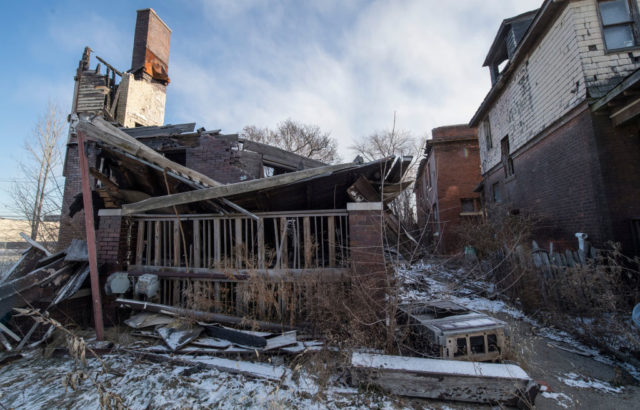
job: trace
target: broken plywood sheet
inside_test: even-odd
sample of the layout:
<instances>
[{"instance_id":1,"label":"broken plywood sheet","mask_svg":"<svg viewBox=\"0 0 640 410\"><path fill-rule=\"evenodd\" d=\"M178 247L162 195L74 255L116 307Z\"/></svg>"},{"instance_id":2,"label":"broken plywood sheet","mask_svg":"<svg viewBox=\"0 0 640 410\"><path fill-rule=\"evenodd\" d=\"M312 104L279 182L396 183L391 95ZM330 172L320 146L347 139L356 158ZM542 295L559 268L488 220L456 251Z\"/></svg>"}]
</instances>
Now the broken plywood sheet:
<instances>
[{"instance_id":1,"label":"broken plywood sheet","mask_svg":"<svg viewBox=\"0 0 640 410\"><path fill-rule=\"evenodd\" d=\"M86 241L84 240L73 239L70 245L66 251L65 262L88 262L88 246Z\"/></svg>"},{"instance_id":2,"label":"broken plywood sheet","mask_svg":"<svg viewBox=\"0 0 640 410\"><path fill-rule=\"evenodd\" d=\"M353 353L352 360L353 372L352 376L355 383L376 385L391 393L403 396L440 399L479 403L505 403L513 405L524 399L533 404L539 386L517 365L457 361L358 353Z\"/></svg>"},{"instance_id":3,"label":"broken plywood sheet","mask_svg":"<svg viewBox=\"0 0 640 410\"><path fill-rule=\"evenodd\" d=\"M267 345L267 341L264 336L256 335L249 331L245 331L229 328L215 324L210 324L200 323L204 328L207 335L215 338L227 340L236 344L258 348L263 348Z\"/></svg>"},{"instance_id":4,"label":"broken plywood sheet","mask_svg":"<svg viewBox=\"0 0 640 410\"><path fill-rule=\"evenodd\" d=\"M169 316L156 313L142 312L132 316L128 319L123 322L130 327L136 329L143 329L143 328L161 325L166 325L176 320L174 318Z\"/></svg>"},{"instance_id":5,"label":"broken plywood sheet","mask_svg":"<svg viewBox=\"0 0 640 410\"><path fill-rule=\"evenodd\" d=\"M195 326L182 321L177 321L155 330L171 350L174 351L178 350L187 344L198 338L204 329L200 326Z\"/></svg>"}]
</instances>

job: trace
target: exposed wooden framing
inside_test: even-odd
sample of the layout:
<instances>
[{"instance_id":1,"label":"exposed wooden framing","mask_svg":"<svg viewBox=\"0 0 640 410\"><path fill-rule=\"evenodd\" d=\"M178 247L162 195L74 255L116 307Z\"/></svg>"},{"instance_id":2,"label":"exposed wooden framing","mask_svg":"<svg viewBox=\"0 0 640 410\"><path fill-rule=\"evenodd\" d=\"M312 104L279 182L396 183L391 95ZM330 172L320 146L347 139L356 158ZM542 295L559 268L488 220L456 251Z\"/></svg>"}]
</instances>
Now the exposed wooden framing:
<instances>
[{"instance_id":1,"label":"exposed wooden framing","mask_svg":"<svg viewBox=\"0 0 640 410\"><path fill-rule=\"evenodd\" d=\"M107 143L135 156L142 158L162 168L167 168L194 181L199 182L211 187L221 185L218 182L202 174L168 159L161 154L115 127L100 117L96 117L91 122L85 121L80 121L77 128L80 131L84 132L91 137Z\"/></svg>"},{"instance_id":2,"label":"exposed wooden framing","mask_svg":"<svg viewBox=\"0 0 640 410\"><path fill-rule=\"evenodd\" d=\"M303 226L304 248L304 265L305 269L311 268L312 260L312 244L311 235L310 220L308 216L304 216L303 219Z\"/></svg>"},{"instance_id":3,"label":"exposed wooden framing","mask_svg":"<svg viewBox=\"0 0 640 410\"><path fill-rule=\"evenodd\" d=\"M357 166L353 164L340 164L310 169L254 180L245 181L237 183L174 194L149 198L145 200L134 203L122 205L122 215L129 215L150 210L172 206L181 205L201 201L232 196L244 193L253 192L272 187L290 184L321 175L355 167Z\"/></svg>"},{"instance_id":4,"label":"exposed wooden framing","mask_svg":"<svg viewBox=\"0 0 640 410\"><path fill-rule=\"evenodd\" d=\"M640 71L636 71L625 79L615 87L609 91L608 91L606 95L596 101L591 107L592 111L597 111L602 108L608 105L608 103L617 98L620 94L634 86L640 81Z\"/></svg>"},{"instance_id":5,"label":"exposed wooden framing","mask_svg":"<svg viewBox=\"0 0 640 410\"><path fill-rule=\"evenodd\" d=\"M45 247L38 242L30 238L29 236L22 232L20 232L20 236L33 247L38 249L42 251L48 257L52 255Z\"/></svg>"},{"instance_id":6,"label":"exposed wooden framing","mask_svg":"<svg viewBox=\"0 0 640 410\"><path fill-rule=\"evenodd\" d=\"M640 98L633 101L617 111L610 115L610 118L614 127L619 126L640 115Z\"/></svg>"},{"instance_id":7,"label":"exposed wooden framing","mask_svg":"<svg viewBox=\"0 0 640 410\"><path fill-rule=\"evenodd\" d=\"M82 131L78 131L77 135L79 163L81 176L81 180L83 199L86 238L88 246L88 252L93 306L94 322L97 340L102 341L104 332L100 287L98 272L96 243L93 207L89 177L89 170L87 158L85 151L85 136Z\"/></svg>"},{"instance_id":8,"label":"exposed wooden framing","mask_svg":"<svg viewBox=\"0 0 640 410\"><path fill-rule=\"evenodd\" d=\"M329 267L336 267L335 239L335 221L334 216L329 216L327 220L328 245L329 249Z\"/></svg>"}]
</instances>

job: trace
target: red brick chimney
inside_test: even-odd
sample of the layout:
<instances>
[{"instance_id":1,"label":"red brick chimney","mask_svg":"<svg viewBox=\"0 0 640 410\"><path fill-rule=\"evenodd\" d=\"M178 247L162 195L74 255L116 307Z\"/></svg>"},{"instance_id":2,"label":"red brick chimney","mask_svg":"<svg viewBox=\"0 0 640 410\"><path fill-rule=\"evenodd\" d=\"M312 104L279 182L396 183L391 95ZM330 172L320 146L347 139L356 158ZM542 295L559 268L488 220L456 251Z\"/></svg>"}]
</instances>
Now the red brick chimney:
<instances>
[{"instance_id":1,"label":"red brick chimney","mask_svg":"<svg viewBox=\"0 0 640 410\"><path fill-rule=\"evenodd\" d=\"M160 18L152 8L137 10L137 16L134 39L134 43L132 59L132 71L137 74L144 72L154 79L165 83L169 83L168 70L171 30Z\"/></svg>"}]
</instances>

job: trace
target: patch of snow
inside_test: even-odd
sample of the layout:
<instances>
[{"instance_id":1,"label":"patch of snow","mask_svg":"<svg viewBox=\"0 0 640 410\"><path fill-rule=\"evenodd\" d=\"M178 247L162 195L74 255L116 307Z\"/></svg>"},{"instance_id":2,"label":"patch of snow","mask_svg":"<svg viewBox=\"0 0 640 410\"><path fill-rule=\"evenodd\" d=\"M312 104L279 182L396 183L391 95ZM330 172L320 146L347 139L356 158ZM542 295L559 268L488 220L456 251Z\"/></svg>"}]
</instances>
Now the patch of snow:
<instances>
[{"instance_id":1,"label":"patch of snow","mask_svg":"<svg viewBox=\"0 0 640 410\"><path fill-rule=\"evenodd\" d=\"M573 405L573 400L567 395L563 393L543 392L541 394L543 397L555 400L558 405L564 408L568 408Z\"/></svg>"},{"instance_id":2,"label":"patch of snow","mask_svg":"<svg viewBox=\"0 0 640 410\"><path fill-rule=\"evenodd\" d=\"M623 387L613 387L610 383L606 382L596 379L590 379L586 380L579 375L575 373L571 372L566 374L564 378L560 376L558 379L567 385L572 387L585 388L590 388L599 390L603 391L607 393L620 393L623 391Z\"/></svg>"}]
</instances>

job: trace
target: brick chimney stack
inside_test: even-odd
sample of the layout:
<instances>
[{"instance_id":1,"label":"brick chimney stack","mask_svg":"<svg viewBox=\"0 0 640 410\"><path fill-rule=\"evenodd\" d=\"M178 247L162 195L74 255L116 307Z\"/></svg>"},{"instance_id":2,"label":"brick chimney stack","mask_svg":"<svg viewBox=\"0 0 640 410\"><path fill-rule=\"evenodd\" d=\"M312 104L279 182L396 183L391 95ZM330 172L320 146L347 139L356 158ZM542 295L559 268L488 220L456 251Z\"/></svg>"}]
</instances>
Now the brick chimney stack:
<instances>
[{"instance_id":1,"label":"brick chimney stack","mask_svg":"<svg viewBox=\"0 0 640 410\"><path fill-rule=\"evenodd\" d=\"M145 73L155 80L167 83L169 82L168 71L171 30L160 18L152 8L138 10L135 30L133 51L132 58L132 71L137 74L141 72Z\"/></svg>"}]
</instances>

